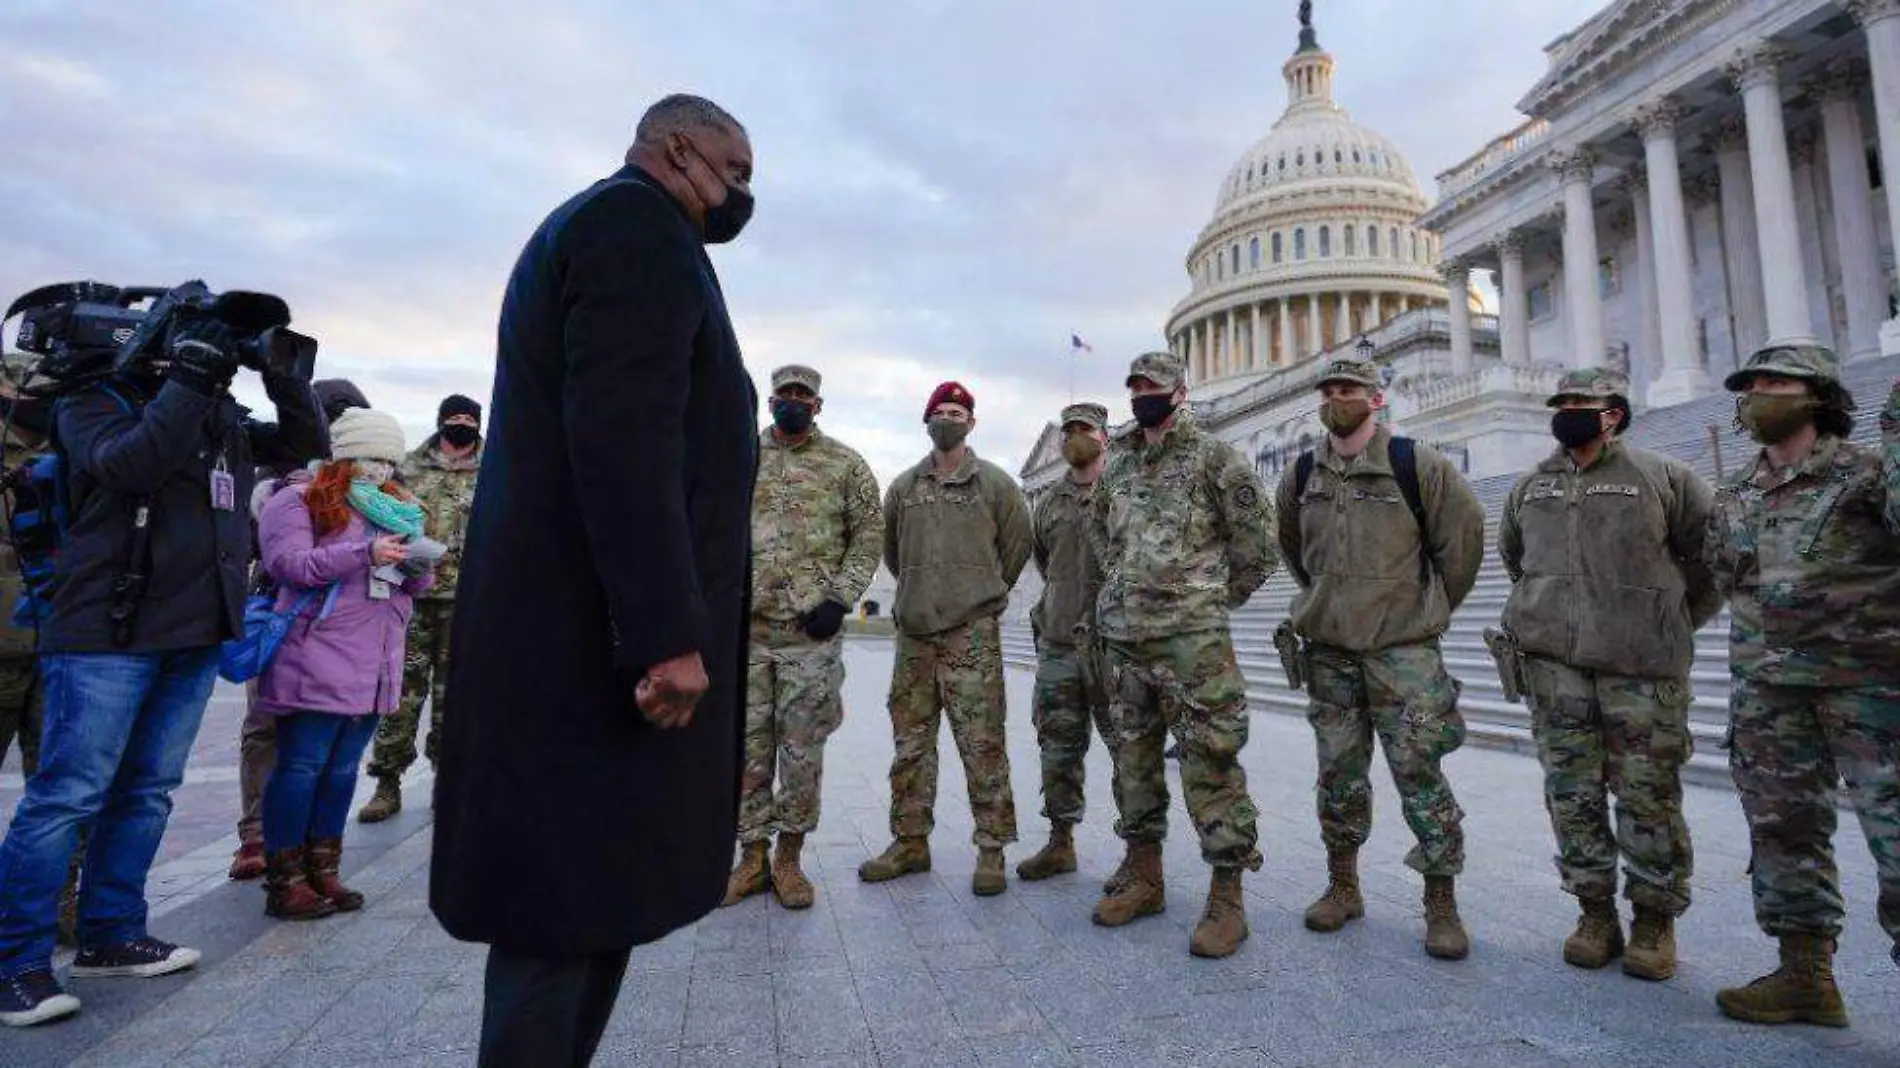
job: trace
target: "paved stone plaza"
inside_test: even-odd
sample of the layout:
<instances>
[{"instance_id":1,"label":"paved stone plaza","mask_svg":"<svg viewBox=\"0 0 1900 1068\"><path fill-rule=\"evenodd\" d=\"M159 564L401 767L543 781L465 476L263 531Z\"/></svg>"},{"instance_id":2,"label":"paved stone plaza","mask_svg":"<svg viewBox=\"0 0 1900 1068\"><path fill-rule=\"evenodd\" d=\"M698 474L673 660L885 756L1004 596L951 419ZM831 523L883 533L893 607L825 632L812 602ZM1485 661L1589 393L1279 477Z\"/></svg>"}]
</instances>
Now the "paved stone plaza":
<instances>
[{"instance_id":1,"label":"paved stone plaza","mask_svg":"<svg viewBox=\"0 0 1900 1068\"><path fill-rule=\"evenodd\" d=\"M1409 840L1382 770L1374 841L1367 851L1368 918L1333 937L1305 932L1299 915L1324 882L1311 799L1312 740L1300 720L1261 714L1246 760L1263 817L1266 870L1247 881L1254 937L1229 961L1197 961L1185 952L1206 880L1177 798L1169 855L1170 911L1117 932L1093 928L1087 915L1120 851L1109 830L1105 755L1091 753L1090 820L1078 833L1084 872L979 900L968 892L970 818L947 733L935 872L880 886L859 885L854 866L885 843L888 643L853 644L846 726L831 745L824 825L807 851L820 902L795 915L760 897L638 952L598 1063L621 1065L1487 1065L1864 1066L1900 1064L1900 982L1872 916L1872 867L1850 816L1841 853L1852 910L1839 964L1853 1029L1753 1028L1723 1020L1712 1003L1715 989L1767 969L1774 949L1750 921L1744 826L1731 794L1691 789L1688 803L1698 851L1697 902L1679 936L1685 963L1676 981L1659 986L1563 966L1556 951L1575 915L1556 885L1534 761L1472 748L1454 756L1449 767L1468 817L1470 869L1460 895L1475 947L1467 962L1435 963L1422 955L1418 879L1400 863ZM371 898L366 912L303 925L265 920L259 889L222 880L230 847L238 701L214 705L153 884L165 894L154 932L205 950L200 970L159 980L98 980L73 984L87 1008L75 1021L0 1037L0 1065L471 1065L480 1009L482 952L445 937L425 906L430 822L421 778L409 810L386 825L351 828L345 869ZM1012 758L1024 841L1012 850L1012 864L1040 844L1028 674L1011 672ZM17 765L0 782L0 811L18 799Z\"/></svg>"}]
</instances>

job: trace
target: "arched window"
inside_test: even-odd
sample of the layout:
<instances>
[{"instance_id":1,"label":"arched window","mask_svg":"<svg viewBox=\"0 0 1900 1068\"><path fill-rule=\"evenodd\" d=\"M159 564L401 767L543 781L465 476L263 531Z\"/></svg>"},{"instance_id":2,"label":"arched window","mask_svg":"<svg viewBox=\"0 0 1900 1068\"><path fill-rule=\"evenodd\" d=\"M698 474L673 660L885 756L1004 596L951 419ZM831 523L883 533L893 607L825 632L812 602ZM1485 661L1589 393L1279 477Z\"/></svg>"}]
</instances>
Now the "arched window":
<instances>
[{"instance_id":1,"label":"arched window","mask_svg":"<svg viewBox=\"0 0 1900 1068\"><path fill-rule=\"evenodd\" d=\"M1389 240L1390 257L1395 260L1399 259L1402 253L1398 228L1391 227L1388 234Z\"/></svg>"},{"instance_id":2,"label":"arched window","mask_svg":"<svg viewBox=\"0 0 1900 1068\"><path fill-rule=\"evenodd\" d=\"M1297 168L1303 168L1305 163L1305 157L1303 149L1296 154L1295 164Z\"/></svg>"},{"instance_id":3,"label":"arched window","mask_svg":"<svg viewBox=\"0 0 1900 1068\"><path fill-rule=\"evenodd\" d=\"M1304 228L1297 228L1294 233L1294 257L1296 261L1306 261L1306 233Z\"/></svg>"},{"instance_id":4,"label":"arched window","mask_svg":"<svg viewBox=\"0 0 1900 1068\"><path fill-rule=\"evenodd\" d=\"M1260 241L1257 235L1250 239L1249 247L1250 253L1250 268L1256 270L1261 266L1261 254Z\"/></svg>"},{"instance_id":5,"label":"arched window","mask_svg":"<svg viewBox=\"0 0 1900 1068\"><path fill-rule=\"evenodd\" d=\"M1332 254L1331 231L1329 226L1322 225L1318 232L1320 258L1330 258Z\"/></svg>"},{"instance_id":6,"label":"arched window","mask_svg":"<svg viewBox=\"0 0 1900 1068\"><path fill-rule=\"evenodd\" d=\"M1224 280L1224 269L1225 257L1217 255L1214 257L1215 271L1215 280Z\"/></svg>"},{"instance_id":7,"label":"arched window","mask_svg":"<svg viewBox=\"0 0 1900 1068\"><path fill-rule=\"evenodd\" d=\"M1231 261L1232 259L1231 273L1238 275L1240 272L1240 245L1234 244L1231 250Z\"/></svg>"},{"instance_id":8,"label":"arched window","mask_svg":"<svg viewBox=\"0 0 1900 1068\"><path fill-rule=\"evenodd\" d=\"M1342 228L1344 240L1344 253L1348 258L1357 256L1356 241L1356 229L1349 225Z\"/></svg>"},{"instance_id":9,"label":"arched window","mask_svg":"<svg viewBox=\"0 0 1900 1068\"><path fill-rule=\"evenodd\" d=\"M1283 234L1276 232L1271 235L1271 255L1272 263L1277 265L1283 263Z\"/></svg>"},{"instance_id":10,"label":"arched window","mask_svg":"<svg viewBox=\"0 0 1900 1068\"><path fill-rule=\"evenodd\" d=\"M1375 258L1379 257L1379 232L1377 226L1367 226L1367 236L1368 256Z\"/></svg>"},{"instance_id":11,"label":"arched window","mask_svg":"<svg viewBox=\"0 0 1900 1068\"><path fill-rule=\"evenodd\" d=\"M1414 262L1418 262L1421 260L1420 253L1420 246L1418 234L1415 230L1410 236L1411 244L1411 257Z\"/></svg>"},{"instance_id":12,"label":"arched window","mask_svg":"<svg viewBox=\"0 0 1900 1068\"><path fill-rule=\"evenodd\" d=\"M1335 164L1343 164L1344 161L1343 152L1340 148L1335 148L1334 153Z\"/></svg>"}]
</instances>

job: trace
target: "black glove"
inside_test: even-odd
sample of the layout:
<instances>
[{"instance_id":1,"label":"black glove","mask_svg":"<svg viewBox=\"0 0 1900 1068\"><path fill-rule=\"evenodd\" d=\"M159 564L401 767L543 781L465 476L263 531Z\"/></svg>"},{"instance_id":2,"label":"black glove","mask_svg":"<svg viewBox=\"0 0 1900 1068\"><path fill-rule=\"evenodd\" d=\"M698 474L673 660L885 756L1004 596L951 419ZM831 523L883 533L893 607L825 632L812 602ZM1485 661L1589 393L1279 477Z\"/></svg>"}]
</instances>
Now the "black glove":
<instances>
[{"instance_id":1,"label":"black glove","mask_svg":"<svg viewBox=\"0 0 1900 1068\"><path fill-rule=\"evenodd\" d=\"M200 394L216 397L227 389L238 368L237 339L230 328L218 320L203 318L176 324L167 340L166 356L170 363L168 378Z\"/></svg>"},{"instance_id":2,"label":"black glove","mask_svg":"<svg viewBox=\"0 0 1900 1068\"><path fill-rule=\"evenodd\" d=\"M834 600L827 599L818 606L800 617L800 625L807 635L816 640L823 641L828 640L838 634L848 611L848 607Z\"/></svg>"}]
</instances>

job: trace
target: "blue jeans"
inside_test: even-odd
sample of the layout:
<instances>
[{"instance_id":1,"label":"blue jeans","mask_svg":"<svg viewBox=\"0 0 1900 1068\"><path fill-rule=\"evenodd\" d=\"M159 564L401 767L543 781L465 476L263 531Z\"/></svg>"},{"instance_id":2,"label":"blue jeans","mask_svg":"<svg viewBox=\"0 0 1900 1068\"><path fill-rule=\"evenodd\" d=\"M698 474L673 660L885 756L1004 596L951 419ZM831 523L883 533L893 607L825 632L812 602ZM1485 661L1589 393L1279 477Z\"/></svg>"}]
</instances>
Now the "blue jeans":
<instances>
[{"instance_id":1,"label":"blue jeans","mask_svg":"<svg viewBox=\"0 0 1900 1068\"><path fill-rule=\"evenodd\" d=\"M171 793L179 784L216 678L219 649L215 648L148 654L60 654L44 656L45 716L39 771L29 780L0 850L0 979L49 967L56 943L58 899L83 827L91 826L78 909L78 937L81 948L108 948L147 937L145 883L171 812Z\"/></svg>"},{"instance_id":2,"label":"blue jeans","mask_svg":"<svg viewBox=\"0 0 1900 1068\"><path fill-rule=\"evenodd\" d=\"M276 717L277 758L264 793L263 828L266 852L271 853L327 838L342 837L358 778L358 767L377 726L378 715L353 716L319 712L303 712Z\"/></svg>"}]
</instances>

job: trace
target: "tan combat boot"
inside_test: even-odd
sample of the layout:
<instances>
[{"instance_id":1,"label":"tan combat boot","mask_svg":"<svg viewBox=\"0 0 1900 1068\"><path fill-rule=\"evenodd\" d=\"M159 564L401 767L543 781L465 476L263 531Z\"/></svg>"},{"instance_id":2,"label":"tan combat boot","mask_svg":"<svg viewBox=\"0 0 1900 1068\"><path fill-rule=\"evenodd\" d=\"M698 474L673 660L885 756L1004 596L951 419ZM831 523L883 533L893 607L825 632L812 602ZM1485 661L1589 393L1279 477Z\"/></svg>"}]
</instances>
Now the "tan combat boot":
<instances>
[{"instance_id":1,"label":"tan combat boot","mask_svg":"<svg viewBox=\"0 0 1900 1068\"><path fill-rule=\"evenodd\" d=\"M1357 850L1348 850L1328 854L1328 886L1319 899L1306 910L1304 920L1306 928L1318 932L1332 932L1340 930L1347 922L1364 917L1364 901L1360 890L1357 872Z\"/></svg>"},{"instance_id":2,"label":"tan combat boot","mask_svg":"<svg viewBox=\"0 0 1900 1068\"><path fill-rule=\"evenodd\" d=\"M1563 944L1563 960L1572 966L1591 970L1603 968L1624 952L1625 945L1616 904L1613 898L1580 898L1581 915L1576 928Z\"/></svg>"},{"instance_id":3,"label":"tan combat boot","mask_svg":"<svg viewBox=\"0 0 1900 1068\"><path fill-rule=\"evenodd\" d=\"M1025 881L1037 881L1060 874L1076 872L1078 865L1074 847L1072 826L1062 822L1054 822L1051 826L1050 839L1043 849L1017 866L1017 874Z\"/></svg>"},{"instance_id":4,"label":"tan combat boot","mask_svg":"<svg viewBox=\"0 0 1900 1068\"><path fill-rule=\"evenodd\" d=\"M764 892L771 883L767 870L769 842L761 840L744 844L740 861L730 875L727 890L720 906L725 907L733 905L751 896Z\"/></svg>"},{"instance_id":5,"label":"tan combat boot","mask_svg":"<svg viewBox=\"0 0 1900 1068\"><path fill-rule=\"evenodd\" d=\"M1624 959L1623 970L1626 975L1650 981L1664 981L1673 977L1676 964L1676 946L1672 916L1637 904L1631 930L1627 954Z\"/></svg>"},{"instance_id":6,"label":"tan combat boot","mask_svg":"<svg viewBox=\"0 0 1900 1068\"><path fill-rule=\"evenodd\" d=\"M1000 848L980 848L977 862L971 884L973 893L980 896L993 896L1003 893L1007 887L1004 851Z\"/></svg>"},{"instance_id":7,"label":"tan combat boot","mask_svg":"<svg viewBox=\"0 0 1900 1068\"><path fill-rule=\"evenodd\" d=\"M1211 879L1204 914L1191 935L1190 950L1192 955L1205 958L1223 958L1233 954L1250 933L1244 907L1241 873L1239 869L1214 869Z\"/></svg>"},{"instance_id":8,"label":"tan combat boot","mask_svg":"<svg viewBox=\"0 0 1900 1068\"><path fill-rule=\"evenodd\" d=\"M1429 876L1425 876L1424 906L1426 921L1425 949L1430 957L1446 960L1463 960L1469 952L1469 940L1457 910L1453 876Z\"/></svg>"},{"instance_id":9,"label":"tan combat boot","mask_svg":"<svg viewBox=\"0 0 1900 1068\"><path fill-rule=\"evenodd\" d=\"M392 776L378 777L376 789L372 798L358 811L357 818L359 822L369 824L382 822L400 812L402 807L402 800L399 780Z\"/></svg>"},{"instance_id":10,"label":"tan combat boot","mask_svg":"<svg viewBox=\"0 0 1900 1068\"><path fill-rule=\"evenodd\" d=\"M1165 910L1165 887L1162 866L1161 842L1131 842L1129 847L1128 874L1121 886L1098 903L1093 912L1093 922L1100 926L1115 927L1126 925L1141 917L1159 914Z\"/></svg>"},{"instance_id":11,"label":"tan combat boot","mask_svg":"<svg viewBox=\"0 0 1900 1068\"><path fill-rule=\"evenodd\" d=\"M1724 1015L1743 1021L1768 1024L1799 1022L1832 1027L1848 1027L1849 1019L1832 972L1834 944L1820 935L1783 935L1780 940L1780 969L1743 987L1719 990L1717 1002Z\"/></svg>"},{"instance_id":12,"label":"tan combat boot","mask_svg":"<svg viewBox=\"0 0 1900 1068\"><path fill-rule=\"evenodd\" d=\"M1112 896L1126 883L1130 876L1132 860L1135 847L1133 843L1125 843L1124 854L1117 867L1104 882L1102 891L1104 896Z\"/></svg>"},{"instance_id":13,"label":"tan combat boot","mask_svg":"<svg viewBox=\"0 0 1900 1068\"><path fill-rule=\"evenodd\" d=\"M776 898L783 908L795 910L810 908L815 901L815 891L810 881L803 872L801 866L801 855L804 838L803 833L780 833L771 865L770 880Z\"/></svg>"},{"instance_id":14,"label":"tan combat boot","mask_svg":"<svg viewBox=\"0 0 1900 1068\"><path fill-rule=\"evenodd\" d=\"M866 882L888 881L907 874L925 872L931 870L931 858L927 838L918 837L914 838L899 837L881 854L862 863L858 870L860 880Z\"/></svg>"}]
</instances>

